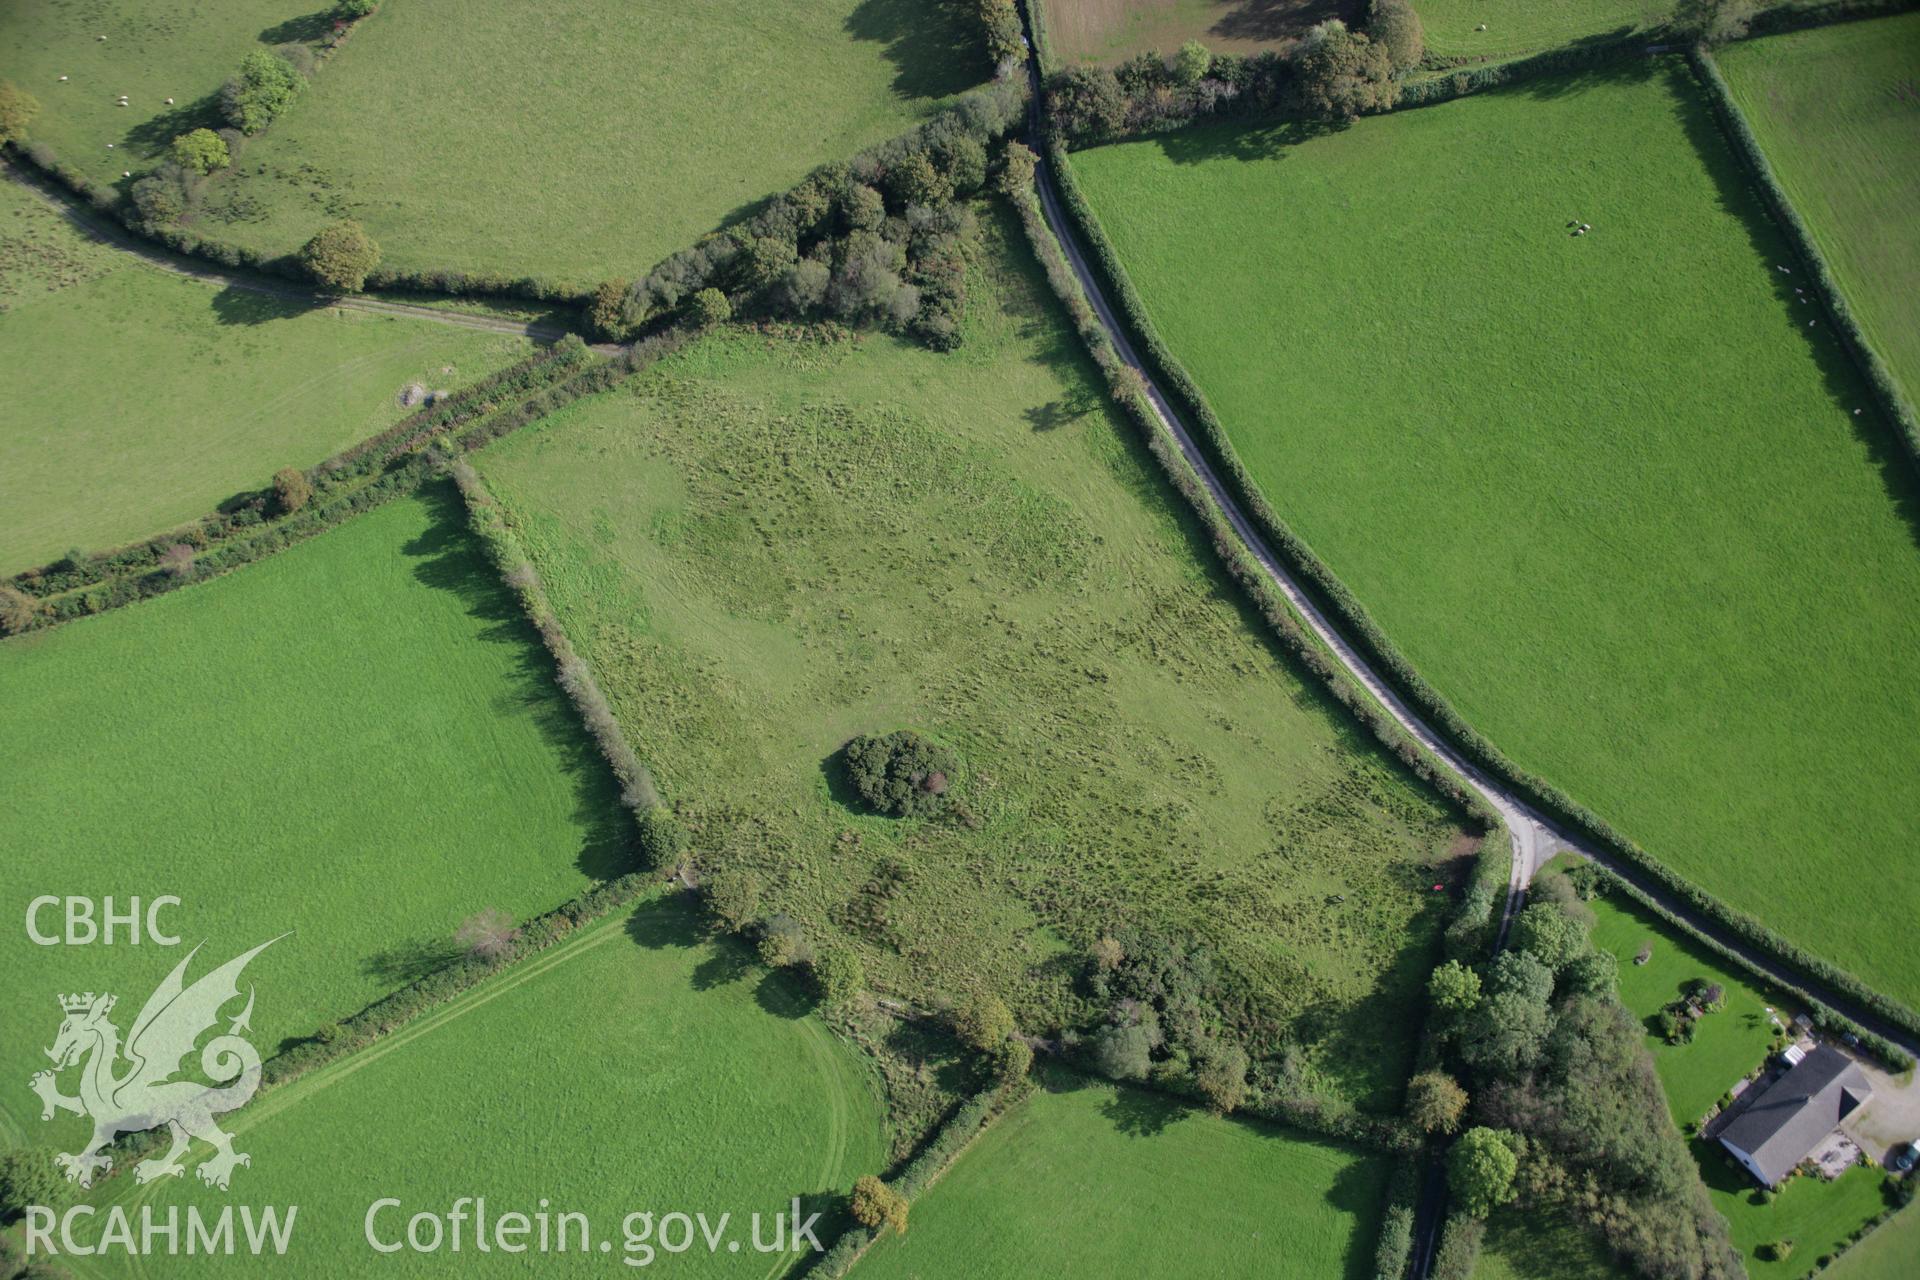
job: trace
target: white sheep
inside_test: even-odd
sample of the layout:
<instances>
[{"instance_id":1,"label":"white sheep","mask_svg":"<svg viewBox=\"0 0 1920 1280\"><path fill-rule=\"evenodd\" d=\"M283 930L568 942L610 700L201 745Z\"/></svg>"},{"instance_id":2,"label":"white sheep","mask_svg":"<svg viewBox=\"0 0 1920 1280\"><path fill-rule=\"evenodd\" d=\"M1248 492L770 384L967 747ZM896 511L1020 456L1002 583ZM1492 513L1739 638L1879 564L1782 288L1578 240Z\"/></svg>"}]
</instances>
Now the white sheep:
<instances>
[{"instance_id":1,"label":"white sheep","mask_svg":"<svg viewBox=\"0 0 1920 1280\"><path fill-rule=\"evenodd\" d=\"M70 76L62 75L58 78L61 83L68 82Z\"/></svg>"},{"instance_id":2,"label":"white sheep","mask_svg":"<svg viewBox=\"0 0 1920 1280\"><path fill-rule=\"evenodd\" d=\"M173 105L176 99L169 97L165 99L166 105Z\"/></svg>"}]
</instances>

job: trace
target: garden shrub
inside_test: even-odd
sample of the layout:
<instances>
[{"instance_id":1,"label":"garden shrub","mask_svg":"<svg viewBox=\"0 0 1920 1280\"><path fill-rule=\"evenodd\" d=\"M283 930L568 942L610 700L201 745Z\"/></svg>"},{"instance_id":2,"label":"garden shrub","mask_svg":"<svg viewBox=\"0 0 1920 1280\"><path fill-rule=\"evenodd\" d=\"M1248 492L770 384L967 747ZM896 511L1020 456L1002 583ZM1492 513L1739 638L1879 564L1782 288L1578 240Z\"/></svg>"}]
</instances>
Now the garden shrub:
<instances>
[{"instance_id":1,"label":"garden shrub","mask_svg":"<svg viewBox=\"0 0 1920 1280\"><path fill-rule=\"evenodd\" d=\"M878 812L897 817L935 817L951 804L950 787L958 766L950 750L908 729L880 736L864 735L848 743L842 754L848 780L866 804Z\"/></svg>"}]
</instances>

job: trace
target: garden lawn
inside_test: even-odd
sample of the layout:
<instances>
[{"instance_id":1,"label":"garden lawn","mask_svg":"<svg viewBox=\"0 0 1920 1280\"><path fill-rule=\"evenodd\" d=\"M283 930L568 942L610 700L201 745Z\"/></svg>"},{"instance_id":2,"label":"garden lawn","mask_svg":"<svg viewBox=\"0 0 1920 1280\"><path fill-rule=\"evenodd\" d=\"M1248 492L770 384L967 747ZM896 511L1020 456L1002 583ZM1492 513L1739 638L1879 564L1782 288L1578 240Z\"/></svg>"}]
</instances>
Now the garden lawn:
<instances>
[{"instance_id":1,"label":"garden lawn","mask_svg":"<svg viewBox=\"0 0 1920 1280\"><path fill-rule=\"evenodd\" d=\"M1431 892L1436 864L1458 835L1444 815L1275 653L1125 425L1107 414L1094 374L1027 259L996 219L974 273L963 349L943 356L887 337L786 330L720 333L613 392L576 404L487 451L479 463L542 571L562 622L595 669L623 726L692 830L699 867L752 886L753 915L788 913L817 941L839 938L861 955L876 990L926 1003L985 986L1005 993L1026 1027L1051 1027L1095 1016L1075 990L1088 944L1127 922L1207 943L1239 984L1298 1037L1301 1083L1381 1106L1394 1106L1446 895ZM907 727L934 735L958 754L951 790L970 820L895 820L858 810L836 756L853 735Z\"/></svg>"},{"instance_id":2,"label":"garden lawn","mask_svg":"<svg viewBox=\"0 0 1920 1280\"><path fill-rule=\"evenodd\" d=\"M440 489L397 501L231 576L0 646L0 695L8 728L0 738L0 798L13 832L0 897L0 963L17 996L0 1004L0 1078L25 1081L61 1022L56 992L115 991L122 1030L190 945L206 941L194 975L289 930L246 971L259 996L252 1023L263 1051L355 1011L443 958L461 919L491 907L524 919L572 898L597 878L627 869L622 813L610 778L552 680L550 660L469 534L456 497ZM35 947L22 927L30 900L42 895L183 900L162 919L184 946ZM24 1087L0 1091L0 1147L43 1140L38 1102ZM41 914L41 929L59 931L59 909Z\"/></svg>"},{"instance_id":3,"label":"garden lawn","mask_svg":"<svg viewBox=\"0 0 1920 1280\"><path fill-rule=\"evenodd\" d=\"M1208 1114L1158 1095L1053 1072L1043 1088L993 1124L912 1207L908 1232L882 1238L858 1266L863 1280L957 1277L996 1280L1044 1274L1071 1277L1154 1275L1330 1278L1370 1276L1389 1161L1379 1157Z\"/></svg>"},{"instance_id":4,"label":"garden lawn","mask_svg":"<svg viewBox=\"0 0 1920 1280\"><path fill-rule=\"evenodd\" d=\"M527 340L419 320L319 308L175 276L89 238L31 189L0 174L0 405L0 574L44 564L73 549L93 551L150 536L205 514L237 492L260 489L283 466L306 467L387 427L408 412L396 397L410 383L449 389L483 376L529 351Z\"/></svg>"},{"instance_id":5,"label":"garden lawn","mask_svg":"<svg viewBox=\"0 0 1920 1280\"><path fill-rule=\"evenodd\" d=\"M1878 1228L1841 1258L1828 1273L1832 1280L1909 1280L1916 1257L1920 1257L1920 1211L1909 1209L1899 1213L1888 1223Z\"/></svg>"},{"instance_id":6,"label":"garden lawn","mask_svg":"<svg viewBox=\"0 0 1920 1280\"><path fill-rule=\"evenodd\" d=\"M762 1215L761 1241L774 1240L773 1217L801 1196L807 1216L886 1160L885 1114L876 1075L861 1054L829 1032L788 978L761 969L738 941L711 938L687 896L658 899L522 962L384 1041L257 1100L234 1117L235 1144L253 1163L234 1172L231 1194L207 1190L191 1175L142 1189L123 1177L102 1186L101 1199L156 1207L193 1203L212 1215L230 1202L299 1206L296 1232L279 1270L297 1276L526 1273L531 1255L480 1254L469 1219L459 1253L377 1255L364 1236L369 1206L384 1196L402 1201L376 1214L372 1231L383 1243L404 1240L408 1218L421 1210L445 1215L460 1196L484 1197L489 1220L509 1212L589 1215L591 1250L581 1252L577 1226L566 1235L567 1251L540 1255L536 1269L619 1273L621 1259L710 1274L764 1277L778 1273L778 1259L752 1250L752 1214ZM741 1247L709 1256L703 1243L683 1257L629 1248L623 1219L632 1212L730 1218L727 1233ZM243 1256L194 1259L193 1274L253 1275L260 1265ZM841 1215L828 1211L815 1230L829 1244Z\"/></svg>"},{"instance_id":7,"label":"garden lawn","mask_svg":"<svg viewBox=\"0 0 1920 1280\"><path fill-rule=\"evenodd\" d=\"M1615 955L1620 964L1620 1000L1648 1026L1648 1046L1677 1124L1688 1132L1721 1097L1765 1061L1775 1035L1767 1008L1776 1009L1784 1025L1795 1013L1716 960L1711 954L1625 898L1598 898L1589 904L1597 917L1592 936L1596 946ZM1726 1007L1697 1021L1692 1042L1671 1045L1655 1031L1659 1010L1680 997L1682 985L1696 978L1723 986ZM1651 955L1644 965L1633 963L1642 946L1650 947Z\"/></svg>"},{"instance_id":8,"label":"garden lawn","mask_svg":"<svg viewBox=\"0 0 1920 1280\"><path fill-rule=\"evenodd\" d=\"M1462 62L1500 61L1524 54L1623 33L1664 22L1673 12L1673 5L1652 0L1412 0L1422 22L1430 55Z\"/></svg>"},{"instance_id":9,"label":"garden lawn","mask_svg":"<svg viewBox=\"0 0 1920 1280\"><path fill-rule=\"evenodd\" d=\"M1734 45L1716 55L1734 97L1760 141L1779 180L1828 261L1870 342L1886 360L1909 403L1920 402L1920 233L1916 233L1916 207L1920 207L1920 129L1920 13L1838 25Z\"/></svg>"},{"instance_id":10,"label":"garden lawn","mask_svg":"<svg viewBox=\"0 0 1920 1280\"><path fill-rule=\"evenodd\" d=\"M1217 53L1248 54L1289 45L1315 24L1333 17L1359 24L1366 6L1353 0L1035 0L1043 5L1051 52L1061 63L1116 63L1138 53L1169 54L1189 40L1198 40Z\"/></svg>"},{"instance_id":11,"label":"garden lawn","mask_svg":"<svg viewBox=\"0 0 1920 1280\"><path fill-rule=\"evenodd\" d=\"M0 8L0 81L12 81L30 93L43 108L28 128L28 140L44 144L94 182L119 186L124 170L139 172L164 154L174 137L204 123L216 124L218 91L248 53L298 39L312 39L332 25L325 0L111 0L82 4L67 0L11 0ZM127 108L116 105L122 93L130 99Z\"/></svg>"},{"instance_id":12,"label":"garden lawn","mask_svg":"<svg viewBox=\"0 0 1920 1280\"><path fill-rule=\"evenodd\" d=\"M713 0L694 6L659 0L558 0L532 7L473 0L387 0L320 71L309 92L210 187L198 225L205 234L274 252L295 250L329 219L348 215L364 222L393 266L560 278L586 289L606 277L643 275L656 262L824 164L909 129L946 97L990 78L982 40L959 8L899 0Z\"/></svg>"},{"instance_id":13,"label":"garden lawn","mask_svg":"<svg viewBox=\"0 0 1920 1280\"><path fill-rule=\"evenodd\" d=\"M1911 727L1920 721L1920 489L1817 308L1797 301L1787 252L1681 63L1659 60L1380 117L1302 142L1294 128L1214 127L1076 154L1072 163L1164 337L1209 397L1254 480L1428 681L1519 766L1557 785L1687 878L1898 999L1920 1004L1920 953L1907 944L1920 867L1909 855L1920 776Z\"/></svg>"},{"instance_id":14,"label":"garden lawn","mask_svg":"<svg viewBox=\"0 0 1920 1280\"><path fill-rule=\"evenodd\" d=\"M1815 1270L1818 1258L1839 1251L1851 1235L1888 1207L1883 1190L1887 1175L1876 1169L1857 1164L1831 1183L1803 1174L1785 1183L1771 1203L1757 1203L1755 1182L1718 1146L1695 1142L1692 1147L1715 1207L1728 1219L1733 1243L1744 1255L1750 1280L1797 1280ZM1759 1255L1762 1246L1792 1240L1793 1248L1785 1259L1763 1260Z\"/></svg>"}]
</instances>

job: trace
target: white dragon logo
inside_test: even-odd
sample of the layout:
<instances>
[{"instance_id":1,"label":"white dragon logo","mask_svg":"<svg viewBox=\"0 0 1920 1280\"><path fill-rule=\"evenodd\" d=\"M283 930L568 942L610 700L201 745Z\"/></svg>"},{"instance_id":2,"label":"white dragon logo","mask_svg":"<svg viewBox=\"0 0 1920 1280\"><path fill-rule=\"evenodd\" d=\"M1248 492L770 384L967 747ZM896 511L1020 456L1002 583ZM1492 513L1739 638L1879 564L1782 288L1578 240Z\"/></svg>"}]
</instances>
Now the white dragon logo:
<instances>
[{"instance_id":1,"label":"white dragon logo","mask_svg":"<svg viewBox=\"0 0 1920 1280\"><path fill-rule=\"evenodd\" d=\"M232 1138L214 1123L214 1116L241 1108L254 1095L261 1078L261 1058L252 1044L238 1033L249 1029L254 1000L249 986L246 1006L232 1021L227 1032L208 1041L199 1058L202 1071L212 1080L229 1081L219 1088L188 1079L174 1080L201 1034L217 1024L222 1007L239 996L238 979L246 964L278 938L261 944L187 986L183 977L199 946L177 965L142 1007L122 1048L118 1029L108 1018L118 997L91 992L59 998L65 1017L53 1046L46 1052L56 1065L33 1075L30 1085L43 1101L42 1120L51 1120L58 1109L93 1118L92 1139L79 1153L56 1156L66 1178L86 1188L113 1163L101 1150L119 1134L168 1127L172 1144L162 1157L140 1161L134 1170L137 1183L185 1172L180 1159L193 1136L214 1147L214 1154L196 1169L202 1182L226 1190L235 1165L251 1165L249 1156L232 1150ZM60 1094L55 1075L85 1058L77 1098ZM124 1073L115 1074L122 1056L129 1064Z\"/></svg>"}]
</instances>

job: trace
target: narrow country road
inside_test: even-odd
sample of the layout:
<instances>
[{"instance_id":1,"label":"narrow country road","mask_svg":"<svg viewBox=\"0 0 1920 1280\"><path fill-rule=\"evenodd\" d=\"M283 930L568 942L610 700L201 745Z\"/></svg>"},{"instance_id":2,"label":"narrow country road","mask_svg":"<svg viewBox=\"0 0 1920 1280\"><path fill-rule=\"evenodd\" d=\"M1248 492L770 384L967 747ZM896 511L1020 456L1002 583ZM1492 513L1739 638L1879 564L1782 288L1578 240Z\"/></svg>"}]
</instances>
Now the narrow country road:
<instances>
[{"instance_id":1,"label":"narrow country road","mask_svg":"<svg viewBox=\"0 0 1920 1280\"><path fill-rule=\"evenodd\" d=\"M447 310L359 295L341 296L321 294L291 282L278 283L263 277L229 272L161 249L106 219L91 214L64 195L48 190L42 179L13 165L3 166L11 179L64 217L82 235L130 255L149 268L214 285L310 305L425 320L450 326L523 337L548 343L565 336L568 330L557 326ZM595 349L613 352L617 347Z\"/></svg>"}]
</instances>

